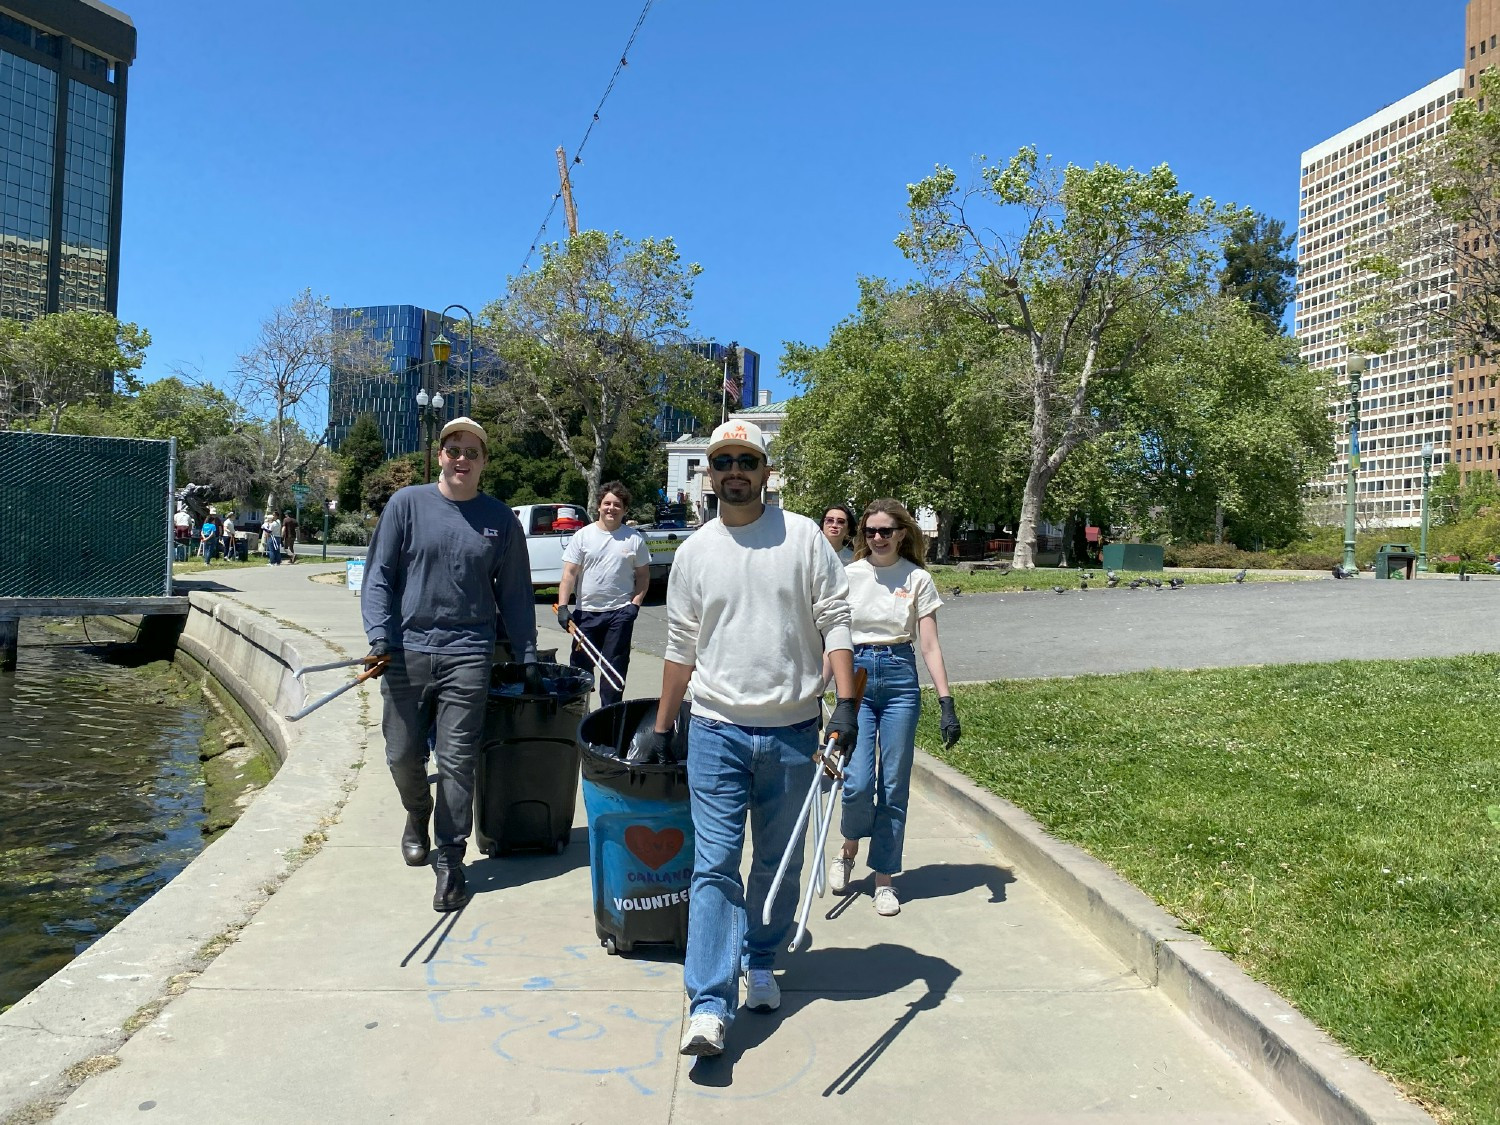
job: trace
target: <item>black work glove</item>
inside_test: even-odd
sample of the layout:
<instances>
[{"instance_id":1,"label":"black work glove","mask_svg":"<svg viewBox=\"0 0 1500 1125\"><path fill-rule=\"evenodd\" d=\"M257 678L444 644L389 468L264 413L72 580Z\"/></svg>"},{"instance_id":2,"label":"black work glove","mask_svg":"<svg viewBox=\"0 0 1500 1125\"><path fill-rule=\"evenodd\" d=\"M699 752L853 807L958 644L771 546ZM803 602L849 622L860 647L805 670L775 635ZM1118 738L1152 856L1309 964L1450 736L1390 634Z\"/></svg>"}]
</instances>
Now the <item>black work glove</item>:
<instances>
[{"instance_id":1,"label":"black work glove","mask_svg":"<svg viewBox=\"0 0 1500 1125\"><path fill-rule=\"evenodd\" d=\"M633 602L629 602L623 609L625 611L623 619L628 622L633 621L637 618L641 607L637 604Z\"/></svg>"},{"instance_id":2,"label":"black work glove","mask_svg":"<svg viewBox=\"0 0 1500 1125\"><path fill-rule=\"evenodd\" d=\"M527 695L533 695L538 696L546 694L543 684L540 664L535 662L524 664L524 689Z\"/></svg>"},{"instance_id":3,"label":"black work glove","mask_svg":"<svg viewBox=\"0 0 1500 1125\"><path fill-rule=\"evenodd\" d=\"M938 701L941 709L940 730L945 749L950 749L959 741L962 731L961 725L956 713L954 702L951 696L941 696Z\"/></svg>"},{"instance_id":4,"label":"black work glove","mask_svg":"<svg viewBox=\"0 0 1500 1125\"><path fill-rule=\"evenodd\" d=\"M825 746L837 745L837 752L847 761L854 750L858 735L858 719L859 703L857 699L838 699L825 728Z\"/></svg>"},{"instance_id":5,"label":"black work glove","mask_svg":"<svg viewBox=\"0 0 1500 1125\"><path fill-rule=\"evenodd\" d=\"M628 759L634 764L669 764L676 761L675 752L673 748L674 736L673 729L663 732L654 730L646 737L639 740L636 752Z\"/></svg>"},{"instance_id":6,"label":"black work glove","mask_svg":"<svg viewBox=\"0 0 1500 1125\"><path fill-rule=\"evenodd\" d=\"M375 679L383 675L390 661L390 656L388 642L382 639L371 642L370 650L364 659L365 668L371 672L370 678Z\"/></svg>"},{"instance_id":7,"label":"black work glove","mask_svg":"<svg viewBox=\"0 0 1500 1125\"><path fill-rule=\"evenodd\" d=\"M572 619L572 612L570 608L567 604L560 604L557 608L556 615L559 625L565 632L569 630L569 626Z\"/></svg>"}]
</instances>

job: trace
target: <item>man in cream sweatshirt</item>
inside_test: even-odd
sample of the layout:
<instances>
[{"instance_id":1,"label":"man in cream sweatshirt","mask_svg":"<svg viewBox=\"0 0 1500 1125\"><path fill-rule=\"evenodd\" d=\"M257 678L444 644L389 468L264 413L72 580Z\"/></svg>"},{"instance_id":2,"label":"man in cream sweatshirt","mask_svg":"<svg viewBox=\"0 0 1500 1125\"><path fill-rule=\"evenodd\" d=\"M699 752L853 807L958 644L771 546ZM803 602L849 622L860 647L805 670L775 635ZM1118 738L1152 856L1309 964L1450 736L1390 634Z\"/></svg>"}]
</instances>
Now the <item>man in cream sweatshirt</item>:
<instances>
[{"instance_id":1,"label":"man in cream sweatshirt","mask_svg":"<svg viewBox=\"0 0 1500 1125\"><path fill-rule=\"evenodd\" d=\"M789 935L799 897L802 848L795 849L767 926L761 923L764 901L814 775L824 654L832 665L838 697L827 731L852 748L858 735L847 582L842 564L814 521L764 504L762 494L769 472L764 436L753 423L729 422L715 430L707 450L709 479L719 502L719 516L686 540L675 555L667 596L669 633L655 738L663 745L689 685L694 698L687 751L695 845L684 981L690 1002L690 1022L680 1050L687 1055L718 1055L738 1004L740 975L746 978L746 1008L772 1012L781 999L772 968ZM739 876L747 819L754 836L748 895Z\"/></svg>"}]
</instances>

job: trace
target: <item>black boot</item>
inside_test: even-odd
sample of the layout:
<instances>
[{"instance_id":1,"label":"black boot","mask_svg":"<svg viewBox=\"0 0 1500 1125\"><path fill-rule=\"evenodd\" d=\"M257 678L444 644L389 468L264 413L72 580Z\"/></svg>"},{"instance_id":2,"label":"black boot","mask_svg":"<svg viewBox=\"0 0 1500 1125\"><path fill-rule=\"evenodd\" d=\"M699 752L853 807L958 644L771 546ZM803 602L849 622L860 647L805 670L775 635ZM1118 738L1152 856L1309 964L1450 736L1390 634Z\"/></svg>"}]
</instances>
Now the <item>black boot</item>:
<instances>
[{"instance_id":1,"label":"black boot","mask_svg":"<svg viewBox=\"0 0 1500 1125\"><path fill-rule=\"evenodd\" d=\"M431 848L429 826L432 810L430 806L425 812L419 813L408 812L405 829L402 834L401 847L404 862L410 866L422 866L428 863Z\"/></svg>"},{"instance_id":2,"label":"black boot","mask_svg":"<svg viewBox=\"0 0 1500 1125\"><path fill-rule=\"evenodd\" d=\"M435 856L433 865L436 873L436 886L433 901L434 910L441 913L452 912L462 909L469 901L472 896L467 887L465 874L461 861L448 859L440 854Z\"/></svg>"}]
</instances>

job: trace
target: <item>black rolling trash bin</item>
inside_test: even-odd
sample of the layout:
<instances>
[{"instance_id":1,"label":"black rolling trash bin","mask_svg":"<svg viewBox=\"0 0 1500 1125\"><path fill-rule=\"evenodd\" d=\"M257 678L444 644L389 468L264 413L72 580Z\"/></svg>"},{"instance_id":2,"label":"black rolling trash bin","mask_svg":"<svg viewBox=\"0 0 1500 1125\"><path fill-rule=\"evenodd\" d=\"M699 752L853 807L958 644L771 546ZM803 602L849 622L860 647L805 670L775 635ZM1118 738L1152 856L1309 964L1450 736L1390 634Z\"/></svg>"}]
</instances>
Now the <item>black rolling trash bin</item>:
<instances>
[{"instance_id":1,"label":"black rolling trash bin","mask_svg":"<svg viewBox=\"0 0 1500 1125\"><path fill-rule=\"evenodd\" d=\"M485 720L484 739L475 784L475 836L479 850L492 857L519 850L563 851L569 842L578 789L580 755L573 735L585 713L593 682L590 673L564 665L540 663L543 687L541 696L526 693L524 664L509 663L494 666Z\"/></svg>"},{"instance_id":2,"label":"black rolling trash bin","mask_svg":"<svg viewBox=\"0 0 1500 1125\"><path fill-rule=\"evenodd\" d=\"M634 699L593 711L578 727L584 797L589 827L591 874L596 934L609 953L630 953L645 945L682 952L686 948L689 887L695 853L688 789L686 756L687 706L678 715L674 745L681 761L664 764L631 763L627 759L633 739L644 722L654 721L658 699Z\"/></svg>"}]
</instances>

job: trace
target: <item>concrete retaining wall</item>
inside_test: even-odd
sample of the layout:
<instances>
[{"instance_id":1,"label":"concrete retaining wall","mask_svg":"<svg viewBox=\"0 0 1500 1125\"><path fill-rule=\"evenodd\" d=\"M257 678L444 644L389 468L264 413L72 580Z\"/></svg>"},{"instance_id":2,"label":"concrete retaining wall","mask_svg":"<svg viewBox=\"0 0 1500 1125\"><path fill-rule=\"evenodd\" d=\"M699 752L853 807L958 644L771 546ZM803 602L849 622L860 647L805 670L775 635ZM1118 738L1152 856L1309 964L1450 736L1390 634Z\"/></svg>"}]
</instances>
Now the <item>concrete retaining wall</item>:
<instances>
[{"instance_id":1,"label":"concrete retaining wall","mask_svg":"<svg viewBox=\"0 0 1500 1125\"><path fill-rule=\"evenodd\" d=\"M214 594L195 593L178 647L209 671L249 715L282 763L276 775L234 826L211 844L180 874L81 955L0 1016L0 1121L30 1102L49 1098L66 1084L69 1067L113 1050L128 1036L130 1019L142 1008L167 995L174 977L203 965L202 948L249 918L303 853L307 837L324 826L342 804L365 750L361 692L348 693L293 727L280 716L303 705L303 685L292 676L296 667L350 657L316 637L293 630Z\"/></svg>"}]
</instances>

